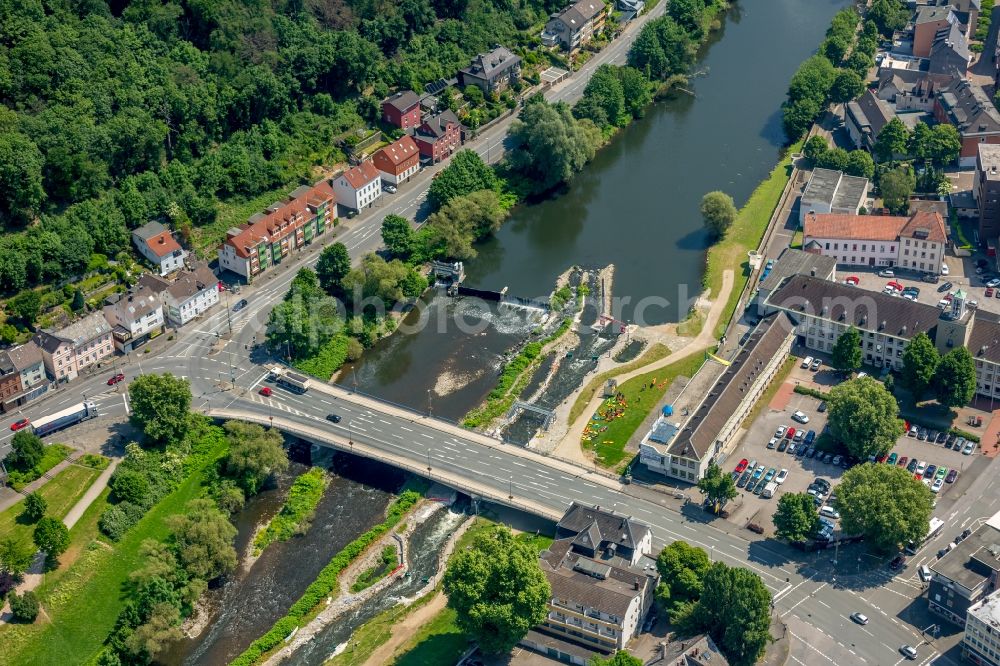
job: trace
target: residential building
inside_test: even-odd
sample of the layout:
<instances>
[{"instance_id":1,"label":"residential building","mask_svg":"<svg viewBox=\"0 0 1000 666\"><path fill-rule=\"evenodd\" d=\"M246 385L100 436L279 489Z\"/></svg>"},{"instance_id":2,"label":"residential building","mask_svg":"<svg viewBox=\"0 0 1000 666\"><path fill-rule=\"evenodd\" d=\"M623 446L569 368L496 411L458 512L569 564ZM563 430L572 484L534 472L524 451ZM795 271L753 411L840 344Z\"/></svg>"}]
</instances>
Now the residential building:
<instances>
[{"instance_id":1,"label":"residential building","mask_svg":"<svg viewBox=\"0 0 1000 666\"><path fill-rule=\"evenodd\" d=\"M94 312L56 332L40 331L33 338L41 351L45 368L51 377L57 381L69 381L76 378L83 370L111 356L114 352L111 327L101 312Z\"/></svg>"},{"instance_id":2,"label":"residential building","mask_svg":"<svg viewBox=\"0 0 1000 666\"><path fill-rule=\"evenodd\" d=\"M966 75L971 57L971 53L962 26L956 22L938 30L933 41L929 58L927 71L931 74L960 78Z\"/></svg>"},{"instance_id":3,"label":"residential building","mask_svg":"<svg viewBox=\"0 0 1000 666\"><path fill-rule=\"evenodd\" d=\"M854 144L855 148L873 150L875 142L883 127L896 117L895 111L890 103L881 99L870 89L866 89L862 96L855 101L847 102L845 124L849 136Z\"/></svg>"},{"instance_id":4,"label":"residential building","mask_svg":"<svg viewBox=\"0 0 1000 666\"><path fill-rule=\"evenodd\" d=\"M911 216L854 215L808 213L803 224L803 247L808 251L835 258L838 264L875 267L898 267L939 275L947 243L947 232L941 215L935 212L920 211Z\"/></svg>"},{"instance_id":5,"label":"residential building","mask_svg":"<svg viewBox=\"0 0 1000 666\"><path fill-rule=\"evenodd\" d=\"M349 209L360 210L371 205L382 195L381 178L379 171L371 162L366 160L333 179L332 184L334 193L338 203Z\"/></svg>"},{"instance_id":6,"label":"residential building","mask_svg":"<svg viewBox=\"0 0 1000 666\"><path fill-rule=\"evenodd\" d=\"M552 17L546 24L541 36L542 43L546 46L560 46L567 51L574 52L587 43L599 32L604 28L607 12L607 5L601 0L577 0Z\"/></svg>"},{"instance_id":7,"label":"residential building","mask_svg":"<svg viewBox=\"0 0 1000 666\"><path fill-rule=\"evenodd\" d=\"M176 241L170 231L166 229L158 222L152 221L132 231L132 240L140 254L155 267L160 275L167 275L182 268L187 254Z\"/></svg>"},{"instance_id":8,"label":"residential building","mask_svg":"<svg viewBox=\"0 0 1000 666\"><path fill-rule=\"evenodd\" d=\"M283 201L274 203L264 211L253 215L243 227L229 229L225 240L218 250L219 267L233 272L250 282L259 274L280 263L293 252L307 245L333 225L336 202L333 189L329 181L325 179L311 186L303 186L296 189Z\"/></svg>"},{"instance_id":9,"label":"residential building","mask_svg":"<svg viewBox=\"0 0 1000 666\"><path fill-rule=\"evenodd\" d=\"M406 181L418 172L420 167L419 163L420 155L418 148L412 137L407 135L377 151L373 156L372 163L380 173L383 181L396 185Z\"/></svg>"},{"instance_id":10,"label":"residential building","mask_svg":"<svg viewBox=\"0 0 1000 666\"><path fill-rule=\"evenodd\" d=\"M104 307L104 313L107 323L111 325L115 348L123 354L138 348L162 332L164 323L163 309L160 300L151 288L144 285L138 285L127 293L118 295Z\"/></svg>"},{"instance_id":11,"label":"residential building","mask_svg":"<svg viewBox=\"0 0 1000 666\"><path fill-rule=\"evenodd\" d=\"M783 283L788 278L794 275L810 275L825 280L836 281L837 277L836 270L837 262L835 257L825 256L820 253L813 253L797 249L785 248L774 263L764 279L759 281L756 299L758 316L764 316L764 303L769 295Z\"/></svg>"},{"instance_id":12,"label":"residential building","mask_svg":"<svg viewBox=\"0 0 1000 666\"><path fill-rule=\"evenodd\" d=\"M6 351L0 351L0 413L4 413L16 406L17 398L22 392L22 387L20 374L14 366Z\"/></svg>"},{"instance_id":13,"label":"residential building","mask_svg":"<svg viewBox=\"0 0 1000 666\"><path fill-rule=\"evenodd\" d=\"M618 20L619 25L623 25L637 17L641 14L645 7L645 2L642 0L619 0L614 4L620 13Z\"/></svg>"},{"instance_id":14,"label":"residential building","mask_svg":"<svg viewBox=\"0 0 1000 666\"><path fill-rule=\"evenodd\" d=\"M7 350L7 354L15 370L19 372L22 392L17 403L19 405L38 397L46 392L48 388L48 381L46 375L42 352L36 343L32 340L22 345Z\"/></svg>"},{"instance_id":15,"label":"residential building","mask_svg":"<svg viewBox=\"0 0 1000 666\"><path fill-rule=\"evenodd\" d=\"M503 46L498 46L488 53L477 55L468 67L459 70L457 77L459 86L463 88L472 85L479 87L485 94L502 91L518 81L520 77L521 65L521 58Z\"/></svg>"},{"instance_id":16,"label":"residential building","mask_svg":"<svg viewBox=\"0 0 1000 666\"><path fill-rule=\"evenodd\" d=\"M973 196L978 206L979 216L978 229L980 240L984 242L1000 236L1000 145L978 144L975 178L973 184Z\"/></svg>"},{"instance_id":17,"label":"residential building","mask_svg":"<svg viewBox=\"0 0 1000 666\"><path fill-rule=\"evenodd\" d=\"M801 225L809 213L835 213L858 214L867 201L870 186L869 179L847 175L839 171L818 168L814 169L806 188L801 196L799 206L799 221Z\"/></svg>"},{"instance_id":18,"label":"residential building","mask_svg":"<svg viewBox=\"0 0 1000 666\"><path fill-rule=\"evenodd\" d=\"M557 525L555 540L549 549L540 554L540 565L552 589L547 618L535 631L581 645L595 652L610 653L624 648L639 632L643 618L652 604L658 576L654 558L650 557L652 535L649 527L629 517L619 515L598 506L586 506L574 502ZM529 647L539 650L538 642L528 637Z\"/></svg>"},{"instance_id":19,"label":"residential building","mask_svg":"<svg viewBox=\"0 0 1000 666\"><path fill-rule=\"evenodd\" d=\"M959 132L962 142L958 165L964 167L973 167L976 163L979 143L1000 144L1000 115L989 96L981 86L965 79L960 79L943 89L937 89L933 111L935 119L939 122L952 124Z\"/></svg>"},{"instance_id":20,"label":"residential building","mask_svg":"<svg viewBox=\"0 0 1000 666\"><path fill-rule=\"evenodd\" d=\"M731 452L742 423L784 362L791 347L793 322L783 313L769 315L761 320L709 390L688 413L684 422L671 423L666 415L659 417L651 430L639 444L640 462L652 471L693 484L703 477L710 463ZM699 372L717 372L716 364L706 363Z\"/></svg>"},{"instance_id":21,"label":"residential building","mask_svg":"<svg viewBox=\"0 0 1000 666\"><path fill-rule=\"evenodd\" d=\"M1000 666L1000 592L994 592L971 606L967 612L965 626L965 630L961 646L963 658L980 666Z\"/></svg>"},{"instance_id":22,"label":"residential building","mask_svg":"<svg viewBox=\"0 0 1000 666\"><path fill-rule=\"evenodd\" d=\"M411 130L419 125L421 120L420 97L411 90L405 90L396 93L382 102L383 120L387 123L405 130Z\"/></svg>"},{"instance_id":23,"label":"residential building","mask_svg":"<svg viewBox=\"0 0 1000 666\"><path fill-rule=\"evenodd\" d=\"M1000 571L1000 513L997 513L939 559L928 564L932 574L927 593L929 611L958 626L965 625L971 609L973 617L972 637L979 641L978 635L989 623L986 615L994 608L995 600L990 604L979 605L996 590ZM963 655L968 645L963 640Z\"/></svg>"},{"instance_id":24,"label":"residential building","mask_svg":"<svg viewBox=\"0 0 1000 666\"><path fill-rule=\"evenodd\" d=\"M917 57L926 58L930 57L933 43L938 32L949 27L953 23L957 23L957 19L949 6L925 6L917 7L913 33L913 55Z\"/></svg>"},{"instance_id":25,"label":"residential building","mask_svg":"<svg viewBox=\"0 0 1000 666\"><path fill-rule=\"evenodd\" d=\"M946 87L950 82L950 76L931 75L926 71L918 69L902 69L887 67L882 67L878 74L877 95L880 99L893 104L897 113L912 111L932 112L934 105L936 87Z\"/></svg>"},{"instance_id":26,"label":"residential building","mask_svg":"<svg viewBox=\"0 0 1000 666\"><path fill-rule=\"evenodd\" d=\"M433 163L437 163L447 158L460 148L462 142L461 133L461 125L457 117L452 111L446 110L426 119L417 129L413 137L419 149L421 157L427 159Z\"/></svg>"},{"instance_id":27,"label":"residential building","mask_svg":"<svg viewBox=\"0 0 1000 666\"><path fill-rule=\"evenodd\" d=\"M174 281L168 282L153 276L144 276L140 278L139 285L148 288L160 300L167 323L176 327L185 325L207 311L220 301L218 281L214 274L205 263L199 263L190 270L180 272Z\"/></svg>"}]
</instances>

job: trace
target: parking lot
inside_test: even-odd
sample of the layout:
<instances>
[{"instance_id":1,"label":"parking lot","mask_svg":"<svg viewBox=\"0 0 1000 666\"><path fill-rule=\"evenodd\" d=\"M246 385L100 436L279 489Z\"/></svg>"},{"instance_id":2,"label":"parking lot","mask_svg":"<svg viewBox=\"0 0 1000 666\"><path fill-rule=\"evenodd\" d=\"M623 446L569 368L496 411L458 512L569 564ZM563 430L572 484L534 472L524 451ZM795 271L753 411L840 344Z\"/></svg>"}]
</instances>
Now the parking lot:
<instances>
[{"instance_id":1,"label":"parking lot","mask_svg":"<svg viewBox=\"0 0 1000 666\"><path fill-rule=\"evenodd\" d=\"M813 397L794 393L794 386L801 383L827 392L840 378L822 359L819 370L803 369L799 358L784 384L750 427L739 446L726 462L725 472L733 472L741 460L748 460L747 475L741 474L738 484L739 497L730 508L730 521L742 526L753 523L761 526L767 535L775 533L772 518L780 494L791 492L804 492L816 481L830 486L822 498L827 504L848 465L843 458L838 466L834 457L839 451L820 451L814 440L813 446L804 444L811 430L817 439L827 423L826 412L819 412L821 400ZM889 454L897 466L901 462L915 473L918 468L924 471L924 482L929 486L940 478L936 499L946 496L979 453L978 446L970 456L946 446L946 442L938 442L904 434ZM772 470L776 479L782 470L788 471L772 498L764 498L761 492L766 485L759 483ZM776 434L781 426L806 433L800 436L776 438ZM798 423L791 417L797 410L809 418L806 424ZM753 479L756 469L762 470L757 483ZM947 481L952 470L956 472L951 482ZM770 449L771 439L777 440ZM928 474L928 470L933 464L934 470Z\"/></svg>"}]
</instances>

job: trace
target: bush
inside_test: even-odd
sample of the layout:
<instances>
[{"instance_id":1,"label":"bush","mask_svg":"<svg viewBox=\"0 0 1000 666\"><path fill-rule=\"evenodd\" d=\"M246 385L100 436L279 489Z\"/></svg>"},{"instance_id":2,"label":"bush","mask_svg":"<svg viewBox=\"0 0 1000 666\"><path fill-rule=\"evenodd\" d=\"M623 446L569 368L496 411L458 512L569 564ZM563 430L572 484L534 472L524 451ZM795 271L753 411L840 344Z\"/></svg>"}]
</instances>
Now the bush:
<instances>
[{"instance_id":1,"label":"bush","mask_svg":"<svg viewBox=\"0 0 1000 666\"><path fill-rule=\"evenodd\" d=\"M121 539L131 527L135 525L144 515L145 509L138 505L124 501L108 508L102 515L99 521L99 529L114 542Z\"/></svg>"},{"instance_id":2,"label":"bush","mask_svg":"<svg viewBox=\"0 0 1000 666\"><path fill-rule=\"evenodd\" d=\"M829 396L825 393L807 386L797 385L794 388L794 392L800 394L810 396L822 400L826 400Z\"/></svg>"},{"instance_id":3,"label":"bush","mask_svg":"<svg viewBox=\"0 0 1000 666\"><path fill-rule=\"evenodd\" d=\"M37 617L40 607L36 594L29 590L20 595L13 591L9 594L8 599L15 620L23 623L33 623Z\"/></svg>"}]
</instances>

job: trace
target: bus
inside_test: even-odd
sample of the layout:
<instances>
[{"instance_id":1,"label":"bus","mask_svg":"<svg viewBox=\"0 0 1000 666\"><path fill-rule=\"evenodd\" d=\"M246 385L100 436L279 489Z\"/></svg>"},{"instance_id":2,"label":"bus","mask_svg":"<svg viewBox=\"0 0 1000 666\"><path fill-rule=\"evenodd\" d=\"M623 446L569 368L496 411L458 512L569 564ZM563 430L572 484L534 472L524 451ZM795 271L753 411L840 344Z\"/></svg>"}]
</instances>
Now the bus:
<instances>
[{"instance_id":1,"label":"bus","mask_svg":"<svg viewBox=\"0 0 1000 666\"><path fill-rule=\"evenodd\" d=\"M929 529L927 534L918 544L913 542L909 543L905 548L905 552L910 555L914 555L921 548L940 533L945 525L944 521L936 517L931 517L929 523Z\"/></svg>"},{"instance_id":2,"label":"bus","mask_svg":"<svg viewBox=\"0 0 1000 666\"><path fill-rule=\"evenodd\" d=\"M32 432L39 437L43 437L51 433L76 424L82 421L98 416L98 411L94 402L86 401L51 415L43 417L31 423Z\"/></svg>"}]
</instances>

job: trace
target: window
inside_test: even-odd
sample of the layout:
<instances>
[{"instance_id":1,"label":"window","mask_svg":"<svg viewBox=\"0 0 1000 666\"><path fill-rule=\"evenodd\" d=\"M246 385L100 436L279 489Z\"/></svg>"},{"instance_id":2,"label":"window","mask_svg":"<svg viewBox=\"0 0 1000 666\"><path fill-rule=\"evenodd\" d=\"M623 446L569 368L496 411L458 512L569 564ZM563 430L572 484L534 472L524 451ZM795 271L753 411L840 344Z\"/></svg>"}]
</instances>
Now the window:
<instances>
[{"instance_id":1,"label":"window","mask_svg":"<svg viewBox=\"0 0 1000 666\"><path fill-rule=\"evenodd\" d=\"M828 250L830 249L830 244L828 241L825 245L825 249Z\"/></svg>"}]
</instances>

